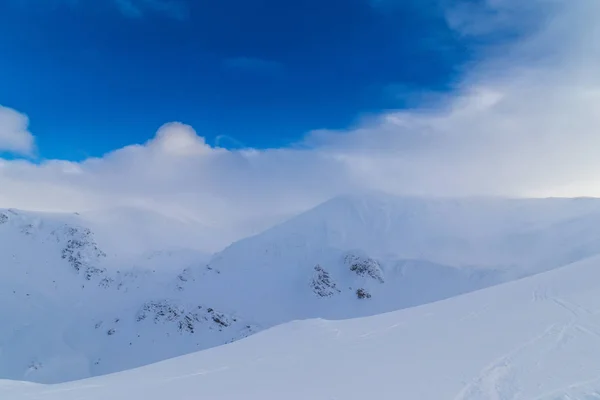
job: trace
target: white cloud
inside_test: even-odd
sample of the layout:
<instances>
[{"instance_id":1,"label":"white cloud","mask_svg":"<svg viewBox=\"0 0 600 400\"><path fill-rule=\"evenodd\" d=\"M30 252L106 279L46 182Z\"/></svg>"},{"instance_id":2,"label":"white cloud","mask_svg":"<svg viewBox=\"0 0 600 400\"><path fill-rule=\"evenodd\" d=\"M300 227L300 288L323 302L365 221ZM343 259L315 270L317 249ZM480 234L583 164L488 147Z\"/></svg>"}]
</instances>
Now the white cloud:
<instances>
[{"instance_id":1,"label":"white cloud","mask_svg":"<svg viewBox=\"0 0 600 400\"><path fill-rule=\"evenodd\" d=\"M64 161L48 161L39 165L24 161L0 161L0 206L69 211L123 205L137 205L197 218L210 225L224 227L236 233L232 237L243 236L256 226L266 226L282 216L300 211L336 194L362 190L381 190L401 194L450 195L507 195L511 196L546 195L600 195L600 76L596 73L600 60L600 28L596 22L600 6L595 0L531 0L537 9L528 9L527 20L535 22L536 31L520 31L517 41L488 49L452 92L433 105L415 109L390 112L343 132L314 131L295 147L264 150L243 149L234 151L211 147L191 127L178 123L164 125L150 142L119 149L104 156L75 163ZM470 21L468 15L491 16L490 24L497 23L496 7L503 15L499 29L510 29L511 20L523 3L519 0L489 0L484 13L462 14L456 28L469 35L479 34L472 24L485 26L485 20ZM523 25L520 19L514 22L519 29ZM18 130L26 132L26 121Z\"/></svg>"},{"instance_id":2,"label":"white cloud","mask_svg":"<svg viewBox=\"0 0 600 400\"><path fill-rule=\"evenodd\" d=\"M0 161L0 206L52 211L75 211L118 206L142 206L170 214L185 215L225 230L237 231L236 236L243 235L258 227L265 226L285 215L296 212L336 194L348 187L351 183L342 166L329 155L310 150L277 149L261 151L249 149L233 151L211 147L188 126L178 123L170 123L161 128L153 139L142 145L133 145L115 151L100 158L89 159L80 163L52 160L37 164L26 161Z\"/></svg>"},{"instance_id":3,"label":"white cloud","mask_svg":"<svg viewBox=\"0 0 600 400\"><path fill-rule=\"evenodd\" d=\"M26 116L10 108L0 106L0 153L2 151L24 155L32 155L35 149L35 141L33 136L28 130L29 120Z\"/></svg>"},{"instance_id":4,"label":"white cloud","mask_svg":"<svg viewBox=\"0 0 600 400\"><path fill-rule=\"evenodd\" d=\"M198 136L191 126L176 122L166 124L158 130L154 139L148 142L147 146L151 148L155 148L159 151L176 156L195 155L199 155L208 154L212 149L207 145L203 137Z\"/></svg>"}]
</instances>

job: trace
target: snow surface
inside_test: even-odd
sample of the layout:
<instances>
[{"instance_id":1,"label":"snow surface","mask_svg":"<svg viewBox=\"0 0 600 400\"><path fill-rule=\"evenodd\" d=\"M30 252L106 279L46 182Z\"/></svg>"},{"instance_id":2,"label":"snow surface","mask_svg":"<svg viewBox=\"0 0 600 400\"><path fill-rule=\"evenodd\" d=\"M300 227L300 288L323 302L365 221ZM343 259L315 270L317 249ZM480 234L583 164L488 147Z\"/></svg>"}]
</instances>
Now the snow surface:
<instances>
[{"instance_id":1,"label":"snow surface","mask_svg":"<svg viewBox=\"0 0 600 400\"><path fill-rule=\"evenodd\" d=\"M338 399L509 400L586 400L600 397L600 258L594 258L528 278L422 306L370 317L340 321L310 320L287 323L238 342L121 373L81 381L49 386L9 381L0 382L0 398L51 400L116 400L136 398L152 400L239 399Z\"/></svg>"},{"instance_id":2,"label":"snow surface","mask_svg":"<svg viewBox=\"0 0 600 400\"><path fill-rule=\"evenodd\" d=\"M228 342L249 335L254 329L235 315L226 315L197 298L188 300L178 295L178 276L184 268L201 263L207 256L193 249L159 250L149 253L143 248L138 248L139 254L128 253L126 257L119 257L119 250L99 246L85 216L46 214L7 210L0 213L0 292L0 377L45 382L57 382L103 374L138 366ZM113 234L126 242L128 237L118 227L131 223L122 219ZM177 237L178 229L171 229L172 234Z\"/></svg>"},{"instance_id":3,"label":"snow surface","mask_svg":"<svg viewBox=\"0 0 600 400\"><path fill-rule=\"evenodd\" d=\"M237 242L209 258L202 250L205 227L192 221L127 209L77 215L42 214L0 209L0 378L55 383L114 373L232 342L269 328L292 321L317 318L335 320L370 316L430 303L560 267L600 254L600 199L552 199L530 200L487 199L417 199L373 195L339 197L255 236ZM338 322L320 322L291 324L277 329L297 329L310 335L315 325L337 326ZM315 364L323 361L313 352ZM447 328L440 328L436 335L445 334Z\"/></svg>"}]
</instances>

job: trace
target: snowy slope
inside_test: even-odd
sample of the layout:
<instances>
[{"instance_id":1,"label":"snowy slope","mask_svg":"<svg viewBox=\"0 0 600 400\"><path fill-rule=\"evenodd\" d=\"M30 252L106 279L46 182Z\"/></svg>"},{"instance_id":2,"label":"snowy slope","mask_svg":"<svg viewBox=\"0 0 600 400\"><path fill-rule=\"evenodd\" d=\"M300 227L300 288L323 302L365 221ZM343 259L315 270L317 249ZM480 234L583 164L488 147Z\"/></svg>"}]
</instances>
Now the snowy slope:
<instances>
[{"instance_id":1,"label":"snowy slope","mask_svg":"<svg viewBox=\"0 0 600 400\"><path fill-rule=\"evenodd\" d=\"M581 260L600 253L600 200L588 199L507 200L503 199L416 199L371 195L339 197L258 235L236 242L206 262L201 241L206 228L189 221L127 209L83 215L56 215L0 210L0 335L0 378L52 383L121 371L234 341L264 329L295 320L317 318L336 320L368 316L433 302Z\"/></svg>"},{"instance_id":2,"label":"snowy slope","mask_svg":"<svg viewBox=\"0 0 600 400\"><path fill-rule=\"evenodd\" d=\"M359 249L377 258L424 259L441 264L460 265L497 266L518 265L540 270L571 262L570 258L582 258L600 252L600 232L597 227L600 217L600 200L591 198L568 199L434 198L396 197L378 194L372 195L342 196L331 200L254 238L244 240L233 245L239 248L246 244L246 250L257 250L274 243L296 247L301 251L317 249L324 246L341 249Z\"/></svg>"},{"instance_id":3,"label":"snowy slope","mask_svg":"<svg viewBox=\"0 0 600 400\"><path fill-rule=\"evenodd\" d=\"M87 220L77 215L43 214L6 210L0 212L0 357L0 376L5 378L24 379L41 382L55 382L97 375L134 367L228 342L248 335L254 329L235 315L226 315L199 299L182 299L176 286L177 276L184 268L200 263L204 255L193 250L159 251L149 255L142 253L136 258L131 254L124 258L115 257L110 248L100 247L93 231L86 226ZM127 241L122 231L116 230L113 235Z\"/></svg>"},{"instance_id":4,"label":"snowy slope","mask_svg":"<svg viewBox=\"0 0 600 400\"><path fill-rule=\"evenodd\" d=\"M207 293L221 309L237 309L242 315L256 314L256 310L269 310L268 314L258 316L258 324L268 326L284 322L294 315L294 319L319 317L331 319L349 318L391 311L442 299L502 282L540 272L600 254L600 199L561 199L519 200L478 198L470 199L436 199L402 198L378 195L337 197L264 233L237 242L215 255L209 264L223 278L216 282L199 279L186 285L196 292ZM218 294L235 292L235 297ZM238 297L245 299L240 305Z\"/></svg>"},{"instance_id":5,"label":"snowy slope","mask_svg":"<svg viewBox=\"0 0 600 400\"><path fill-rule=\"evenodd\" d=\"M365 318L340 321L309 320L289 323L231 344L122 373L53 386L47 386L6 381L0 383L0 399L91 400L144 398L150 400L173 398L180 400L204 398L221 400L247 398L265 399L375 399L472 400L585 400L599 398L600 391L600 259L594 258L528 278L415 308Z\"/></svg>"}]
</instances>

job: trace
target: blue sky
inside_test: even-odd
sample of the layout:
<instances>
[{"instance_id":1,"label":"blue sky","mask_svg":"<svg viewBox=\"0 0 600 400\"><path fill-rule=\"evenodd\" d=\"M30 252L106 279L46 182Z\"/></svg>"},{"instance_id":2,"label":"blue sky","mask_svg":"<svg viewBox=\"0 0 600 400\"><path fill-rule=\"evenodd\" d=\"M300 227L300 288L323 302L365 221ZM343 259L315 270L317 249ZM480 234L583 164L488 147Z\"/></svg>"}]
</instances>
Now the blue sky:
<instances>
[{"instance_id":1,"label":"blue sky","mask_svg":"<svg viewBox=\"0 0 600 400\"><path fill-rule=\"evenodd\" d=\"M25 112L31 120L30 130L35 134L39 157L78 160L100 155L128 144L147 142L164 122L179 121L192 125L211 144L230 148L243 147L268 148L285 146L300 140L310 129L347 129L361 116L404 107L415 93L446 90L460 77L462 68L470 59L472 44L448 27L444 9L440 0L381 0L376 3L369 0L307 0L291 2L276 0L94 0L0 0L0 104Z\"/></svg>"},{"instance_id":2,"label":"blue sky","mask_svg":"<svg viewBox=\"0 0 600 400\"><path fill-rule=\"evenodd\" d=\"M599 0L306 0L291 2L264 0L216 0L0 0L0 152L0 207L67 212L118 207L139 207L179 218L193 218L225 234L224 243L251 234L340 194L380 191L397 195L438 196L600 196L600 134L600 78Z\"/></svg>"}]
</instances>

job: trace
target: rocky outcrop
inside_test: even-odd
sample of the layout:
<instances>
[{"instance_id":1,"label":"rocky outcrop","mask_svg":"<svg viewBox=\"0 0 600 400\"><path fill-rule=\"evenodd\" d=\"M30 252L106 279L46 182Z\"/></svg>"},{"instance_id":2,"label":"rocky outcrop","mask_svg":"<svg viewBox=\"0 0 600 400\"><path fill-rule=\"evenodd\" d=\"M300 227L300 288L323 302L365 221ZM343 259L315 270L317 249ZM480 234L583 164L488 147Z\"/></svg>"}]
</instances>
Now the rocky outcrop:
<instances>
[{"instance_id":1,"label":"rocky outcrop","mask_svg":"<svg viewBox=\"0 0 600 400\"><path fill-rule=\"evenodd\" d=\"M378 261L371 258L362 257L350 254L345 256L344 262L349 268L353 272L357 275L361 277L368 277L373 279L381 283L384 283L384 277L383 272L380 265Z\"/></svg>"},{"instance_id":2,"label":"rocky outcrop","mask_svg":"<svg viewBox=\"0 0 600 400\"><path fill-rule=\"evenodd\" d=\"M320 297L331 297L341 292L340 291L328 272L319 265L314 267L314 274L311 280L310 286L315 294Z\"/></svg>"},{"instance_id":3,"label":"rocky outcrop","mask_svg":"<svg viewBox=\"0 0 600 400\"><path fill-rule=\"evenodd\" d=\"M106 271L94 265L99 260L107 256L98 246L94 239L91 231L86 228L79 228L65 225L62 229L53 231L52 234L60 241L63 235L66 239L66 243L61 252L61 257L69 263L78 273L82 273L86 280L90 280L94 277L98 277L102 278Z\"/></svg>"},{"instance_id":4,"label":"rocky outcrop","mask_svg":"<svg viewBox=\"0 0 600 400\"><path fill-rule=\"evenodd\" d=\"M199 305L194 308L189 309L184 306L168 300L162 300L158 301L152 301L144 304L138 313L136 319L139 322L146 320L151 320L156 324L173 324L179 332L192 334L196 332L199 324L205 325L210 329L216 329L220 331L231 326L233 323L237 322L237 318L225 315L210 308L206 308Z\"/></svg>"}]
</instances>

